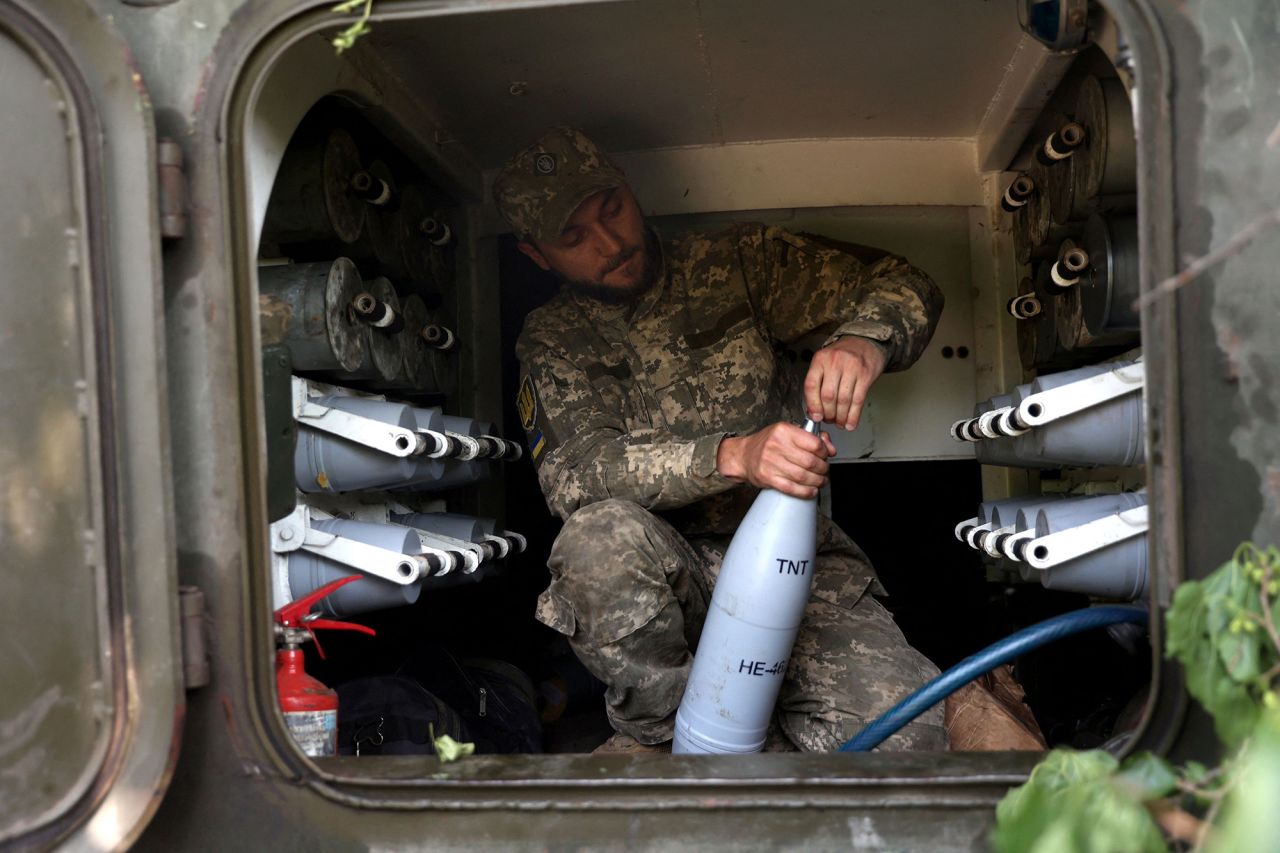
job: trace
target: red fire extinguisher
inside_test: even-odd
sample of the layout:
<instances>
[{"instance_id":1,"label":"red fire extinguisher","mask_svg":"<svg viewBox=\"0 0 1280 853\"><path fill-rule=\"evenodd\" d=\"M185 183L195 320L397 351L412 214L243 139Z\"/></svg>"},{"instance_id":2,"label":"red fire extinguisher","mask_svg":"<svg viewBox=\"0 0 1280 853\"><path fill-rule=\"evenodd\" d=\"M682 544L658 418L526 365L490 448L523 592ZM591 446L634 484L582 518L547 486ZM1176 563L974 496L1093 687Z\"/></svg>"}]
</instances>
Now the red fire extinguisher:
<instances>
[{"instance_id":1,"label":"red fire extinguisher","mask_svg":"<svg viewBox=\"0 0 1280 853\"><path fill-rule=\"evenodd\" d=\"M280 644L276 656L276 679L281 707L290 733L306 755L315 757L337 754L338 697L336 692L305 672L301 644L309 640L315 641L317 650L323 659L323 651L313 631L320 629L356 631L375 636L374 630L362 625L320 618L318 613L311 612L313 605L345 584L362 579L358 574L329 583L275 611L276 634Z\"/></svg>"}]
</instances>

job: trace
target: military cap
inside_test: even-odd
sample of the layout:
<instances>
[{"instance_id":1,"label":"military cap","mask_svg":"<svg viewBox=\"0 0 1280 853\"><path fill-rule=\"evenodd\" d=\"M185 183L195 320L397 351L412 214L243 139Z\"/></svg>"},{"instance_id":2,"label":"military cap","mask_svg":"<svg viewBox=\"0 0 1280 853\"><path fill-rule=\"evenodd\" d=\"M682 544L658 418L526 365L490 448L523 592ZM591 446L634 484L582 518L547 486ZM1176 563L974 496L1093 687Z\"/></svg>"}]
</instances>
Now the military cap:
<instances>
[{"instance_id":1,"label":"military cap","mask_svg":"<svg viewBox=\"0 0 1280 853\"><path fill-rule=\"evenodd\" d=\"M559 236L571 215L586 198L597 192L626 185L625 176L586 135L571 126L556 126L508 161L494 184L493 195L499 211L519 238L549 241Z\"/></svg>"}]
</instances>

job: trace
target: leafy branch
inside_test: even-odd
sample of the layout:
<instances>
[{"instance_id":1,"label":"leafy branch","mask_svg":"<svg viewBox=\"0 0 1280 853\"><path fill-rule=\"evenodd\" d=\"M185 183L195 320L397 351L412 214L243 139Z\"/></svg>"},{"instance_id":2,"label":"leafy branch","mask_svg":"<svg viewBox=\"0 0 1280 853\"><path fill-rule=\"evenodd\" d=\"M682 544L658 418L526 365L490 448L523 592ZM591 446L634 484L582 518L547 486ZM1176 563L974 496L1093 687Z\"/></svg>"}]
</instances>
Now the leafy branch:
<instances>
[{"instance_id":1,"label":"leafy branch","mask_svg":"<svg viewBox=\"0 0 1280 853\"><path fill-rule=\"evenodd\" d=\"M1132 303L1133 310L1138 310L1186 286L1213 267L1238 254L1256 238L1270 228L1280 225L1280 207L1264 213L1248 223L1223 244L1203 256L1192 261L1187 267L1162 281Z\"/></svg>"},{"instance_id":2,"label":"leafy branch","mask_svg":"<svg viewBox=\"0 0 1280 853\"><path fill-rule=\"evenodd\" d=\"M1280 592L1280 551L1244 543L1226 563L1203 580L1181 583L1166 618L1168 656L1184 664L1188 690L1213 717L1216 732L1231 755L1214 769L1192 761L1177 769L1152 753L1137 753L1122 764L1105 751L1054 750L1034 769L1027 783L1010 791L998 806L994 845L998 851L1167 851L1172 843L1179 849L1226 851L1257 849L1258 839L1280 839L1280 723L1276 684L1280 674L1280 632L1275 621L1276 599Z\"/></svg>"},{"instance_id":3,"label":"leafy branch","mask_svg":"<svg viewBox=\"0 0 1280 853\"><path fill-rule=\"evenodd\" d=\"M353 23L333 38L331 42L335 50L339 54L352 47L360 37L370 32L371 28L368 23L372 12L373 0L345 0L332 7L331 12L344 15L352 13L358 9L362 9L360 17Z\"/></svg>"}]
</instances>

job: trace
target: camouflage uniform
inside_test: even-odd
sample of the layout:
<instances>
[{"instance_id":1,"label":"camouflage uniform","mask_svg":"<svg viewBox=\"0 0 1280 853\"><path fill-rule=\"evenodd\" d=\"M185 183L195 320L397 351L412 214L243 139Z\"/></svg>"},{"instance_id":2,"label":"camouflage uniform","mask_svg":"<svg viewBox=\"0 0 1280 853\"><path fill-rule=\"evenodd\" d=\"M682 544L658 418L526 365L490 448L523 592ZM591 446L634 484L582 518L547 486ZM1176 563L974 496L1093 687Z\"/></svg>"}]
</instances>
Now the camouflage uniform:
<instances>
[{"instance_id":1,"label":"camouflage uniform","mask_svg":"<svg viewBox=\"0 0 1280 853\"><path fill-rule=\"evenodd\" d=\"M888 351L887 370L906 368L925 348L941 309L941 296L929 278L894 256L869 264L779 228L743 223L720 233L686 235L664 246L656 285L634 304L612 305L565 290L529 315L516 347L522 370L518 405L547 504L567 522L548 560L553 580L538 602L537 619L565 635L586 666L607 684L606 703L612 726L646 744L668 740L724 549L757 491L717 474L716 455L721 440L801 415L798 367L782 357L786 347L856 335L880 342ZM908 644L875 596L885 593L863 553L837 526L822 518L813 591L780 695L776 720L793 744L809 751L831 750L938 670ZM588 146L597 162L582 172L600 180L591 192L622 180L584 136L560 129L512 161L494 193L519 236L555 235L585 195L551 202L568 212L546 213L558 181ZM940 705L887 742L887 748L946 748ZM552 151L557 174L539 176L529 158L547 153L547 138L569 145Z\"/></svg>"}]
</instances>

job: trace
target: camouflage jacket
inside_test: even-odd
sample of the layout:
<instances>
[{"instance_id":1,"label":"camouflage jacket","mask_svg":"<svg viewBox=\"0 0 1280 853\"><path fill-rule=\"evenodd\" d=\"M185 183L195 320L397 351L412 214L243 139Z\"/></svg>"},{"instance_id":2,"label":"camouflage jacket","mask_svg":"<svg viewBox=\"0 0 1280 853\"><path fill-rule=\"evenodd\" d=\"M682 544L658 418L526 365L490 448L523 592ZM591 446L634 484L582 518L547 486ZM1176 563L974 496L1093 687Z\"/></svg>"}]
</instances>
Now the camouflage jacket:
<instances>
[{"instance_id":1,"label":"camouflage jacket","mask_svg":"<svg viewBox=\"0 0 1280 853\"><path fill-rule=\"evenodd\" d=\"M887 256L872 264L777 227L741 223L718 234L688 234L665 244L658 283L635 304L611 306L565 289L529 315L516 347L522 373L517 404L542 489L552 511L566 520L579 507L608 498L624 498L663 515L686 534L732 532L756 491L717 474L717 447L727 434L749 434L773 422L803 417L802 364L785 357L810 340L813 348L850 334L879 341L889 349L888 370L904 369L917 359L929 341L944 302L934 282L900 258Z\"/></svg>"}]
</instances>

